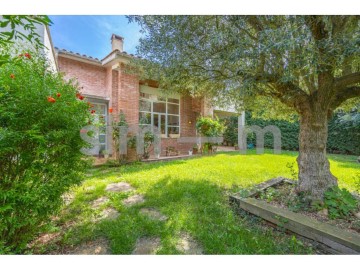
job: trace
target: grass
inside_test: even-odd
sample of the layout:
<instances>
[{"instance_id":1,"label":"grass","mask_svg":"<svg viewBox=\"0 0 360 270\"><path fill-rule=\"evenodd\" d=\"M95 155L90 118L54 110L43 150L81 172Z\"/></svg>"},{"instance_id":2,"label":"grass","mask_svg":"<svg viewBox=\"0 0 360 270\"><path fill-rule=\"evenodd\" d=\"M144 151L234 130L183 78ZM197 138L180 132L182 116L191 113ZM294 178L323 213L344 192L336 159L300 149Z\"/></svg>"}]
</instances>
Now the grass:
<instances>
[{"instance_id":1,"label":"grass","mask_svg":"<svg viewBox=\"0 0 360 270\"><path fill-rule=\"evenodd\" d=\"M274 155L267 151L264 155L257 155L252 150L245 155L234 153L224 153L192 159L147 164L143 163L115 168L102 167L88 171L91 175L81 186L74 189L75 197L74 201L63 209L58 220L48 226L48 230L57 232L63 224L74 223L69 229L63 231L60 241L52 245L43 246L39 253L46 253L52 250L66 249L82 242L102 236L109 239L112 254L131 254L137 239L142 236L157 236L161 238L161 248L157 254L181 254L175 247L182 232L188 232L203 248L205 254L297 254L312 253L311 249L293 236L284 234L267 226L262 226L262 221L254 216L238 216L228 204L228 194L275 177L282 176L291 178L296 171L296 152L284 152L280 155ZM359 179L360 167L354 156L329 155L331 170L339 180L339 185L353 191L356 187L356 178ZM93 217L104 208L111 206L119 211L120 215L116 220L93 222ZM137 190L126 193L109 193L104 190L106 185L115 182L128 182ZM143 207L157 208L162 213L170 218L164 222L151 220L138 212ZM134 194L143 194L146 199L144 203L130 207L124 207L122 200ZM91 209L90 202L102 196L108 196L110 201L97 210ZM86 191L88 186L95 186L94 190Z\"/></svg>"}]
</instances>

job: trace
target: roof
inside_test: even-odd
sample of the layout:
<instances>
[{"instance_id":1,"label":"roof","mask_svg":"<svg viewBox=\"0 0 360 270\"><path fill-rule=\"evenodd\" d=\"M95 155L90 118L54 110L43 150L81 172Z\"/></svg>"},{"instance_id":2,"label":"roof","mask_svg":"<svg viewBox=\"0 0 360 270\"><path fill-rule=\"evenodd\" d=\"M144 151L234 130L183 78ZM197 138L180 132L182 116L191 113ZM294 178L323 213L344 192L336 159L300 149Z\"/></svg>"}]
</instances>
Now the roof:
<instances>
[{"instance_id":1,"label":"roof","mask_svg":"<svg viewBox=\"0 0 360 270\"><path fill-rule=\"evenodd\" d=\"M118 50L117 49L111 52L102 59L94 58L94 57L83 54L77 53L78 52L69 51L65 49L60 49L56 47L55 46L55 50L56 50L58 54L62 54L75 57L92 62L98 64L103 65L105 60L110 56L114 54L128 58L137 58L141 59L142 58L133 54L129 54L126 52L125 51L121 52Z\"/></svg>"},{"instance_id":2,"label":"roof","mask_svg":"<svg viewBox=\"0 0 360 270\"><path fill-rule=\"evenodd\" d=\"M65 50L67 49L60 49L56 47L55 46L55 50L60 54L62 54L69 55L77 57L91 61L96 62L100 64L101 64L101 62L98 58L94 58L90 56L83 54L78 53L71 51Z\"/></svg>"}]
</instances>

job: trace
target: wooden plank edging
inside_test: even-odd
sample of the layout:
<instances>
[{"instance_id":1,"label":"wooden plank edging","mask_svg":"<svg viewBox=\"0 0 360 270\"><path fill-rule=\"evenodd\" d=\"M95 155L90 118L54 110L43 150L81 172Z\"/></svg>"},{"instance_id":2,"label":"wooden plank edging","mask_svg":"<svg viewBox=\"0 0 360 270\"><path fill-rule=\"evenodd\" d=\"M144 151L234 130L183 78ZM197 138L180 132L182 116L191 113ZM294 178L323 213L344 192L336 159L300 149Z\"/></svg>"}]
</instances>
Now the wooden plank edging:
<instances>
[{"instance_id":1,"label":"wooden plank edging","mask_svg":"<svg viewBox=\"0 0 360 270\"><path fill-rule=\"evenodd\" d=\"M268 221L272 223L276 224L305 237L316 241L322 243L343 254L360 254L360 236L340 229L334 226L314 220L306 216L292 212L288 210L276 207L262 201L252 198L241 198L237 196L230 196L230 202L235 204L239 207Z\"/></svg>"}]
</instances>

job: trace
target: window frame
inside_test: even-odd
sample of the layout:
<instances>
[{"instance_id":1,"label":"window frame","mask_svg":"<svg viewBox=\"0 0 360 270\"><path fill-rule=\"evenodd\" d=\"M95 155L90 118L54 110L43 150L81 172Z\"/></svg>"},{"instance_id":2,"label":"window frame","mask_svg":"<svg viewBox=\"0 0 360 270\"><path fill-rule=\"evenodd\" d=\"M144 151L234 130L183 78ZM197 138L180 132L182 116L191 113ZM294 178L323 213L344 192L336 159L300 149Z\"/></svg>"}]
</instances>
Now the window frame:
<instances>
[{"instance_id":1,"label":"window frame","mask_svg":"<svg viewBox=\"0 0 360 270\"><path fill-rule=\"evenodd\" d=\"M156 94L157 98L156 100L151 99L151 98L150 94L140 92L139 105L139 116L143 113L150 113L151 117L151 123L149 124L140 124L140 116L139 119L139 126L146 126L150 125L152 128L154 125L154 115L156 114L160 116L163 115L165 116L165 134L161 134L162 139L163 138L178 138L180 137L181 129L181 99L176 97L170 97L170 99L175 99L178 100L178 103L170 102L168 100L169 98L166 97L165 100L159 100L159 96L157 95ZM165 103L165 113L159 112L154 112L154 103ZM168 118L169 114L171 116L175 116L179 117L179 125L168 125ZM140 102L143 101L150 102L151 106L150 107L150 111L145 111L140 109ZM178 114L168 113L168 104L174 105L178 106ZM175 127L179 129L179 134L168 134L168 128L170 127ZM148 95L148 97L143 97L146 95ZM144 94L144 96L143 96L140 94Z\"/></svg>"}]
</instances>

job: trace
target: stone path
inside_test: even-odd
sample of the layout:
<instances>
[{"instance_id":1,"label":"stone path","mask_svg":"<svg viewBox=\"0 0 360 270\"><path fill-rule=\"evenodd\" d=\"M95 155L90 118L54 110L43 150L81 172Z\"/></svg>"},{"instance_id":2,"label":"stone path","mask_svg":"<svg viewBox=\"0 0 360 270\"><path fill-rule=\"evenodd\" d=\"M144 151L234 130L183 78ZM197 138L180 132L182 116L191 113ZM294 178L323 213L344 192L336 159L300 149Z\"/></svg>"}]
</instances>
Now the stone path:
<instances>
[{"instance_id":1,"label":"stone path","mask_svg":"<svg viewBox=\"0 0 360 270\"><path fill-rule=\"evenodd\" d=\"M101 197L93 201L92 202L91 204L92 208L97 208L109 201L109 198L108 198L104 196L102 197Z\"/></svg>"},{"instance_id":2,"label":"stone path","mask_svg":"<svg viewBox=\"0 0 360 270\"><path fill-rule=\"evenodd\" d=\"M62 195L62 200L63 198L64 203L66 206L71 204L73 201L75 197L76 196L72 193L66 193Z\"/></svg>"},{"instance_id":3,"label":"stone path","mask_svg":"<svg viewBox=\"0 0 360 270\"><path fill-rule=\"evenodd\" d=\"M72 251L71 251L67 254L80 255L100 255L111 254L110 251L108 240L104 238L98 238L98 239L84 243L77 247Z\"/></svg>"},{"instance_id":4,"label":"stone path","mask_svg":"<svg viewBox=\"0 0 360 270\"><path fill-rule=\"evenodd\" d=\"M142 195L133 195L133 196L126 198L128 199L123 200L124 205L126 206L130 206L140 203L145 202L144 196Z\"/></svg>"},{"instance_id":5,"label":"stone path","mask_svg":"<svg viewBox=\"0 0 360 270\"><path fill-rule=\"evenodd\" d=\"M110 207L105 209L101 212L101 218L106 219L111 219L109 220L115 219L121 214L114 208Z\"/></svg>"},{"instance_id":6,"label":"stone path","mask_svg":"<svg viewBox=\"0 0 360 270\"><path fill-rule=\"evenodd\" d=\"M203 254L203 250L202 248L197 241L196 241L187 233L182 233L180 237L180 239L177 245L176 246L177 249L187 255L198 255Z\"/></svg>"},{"instance_id":7,"label":"stone path","mask_svg":"<svg viewBox=\"0 0 360 270\"><path fill-rule=\"evenodd\" d=\"M146 255L155 254L160 247L160 245L161 241L159 237L143 237L139 239L138 239L136 243L135 249L133 250L132 254L137 255Z\"/></svg>"},{"instance_id":8,"label":"stone path","mask_svg":"<svg viewBox=\"0 0 360 270\"><path fill-rule=\"evenodd\" d=\"M162 221L166 221L168 218L168 217L162 214L158 210L151 208L142 208L140 211L140 213L145 215L149 217L150 219Z\"/></svg>"},{"instance_id":9,"label":"stone path","mask_svg":"<svg viewBox=\"0 0 360 270\"><path fill-rule=\"evenodd\" d=\"M129 184L125 182L120 182L118 183L112 183L108 185L107 186L105 190L111 192L125 192L134 190L134 188Z\"/></svg>"}]
</instances>

